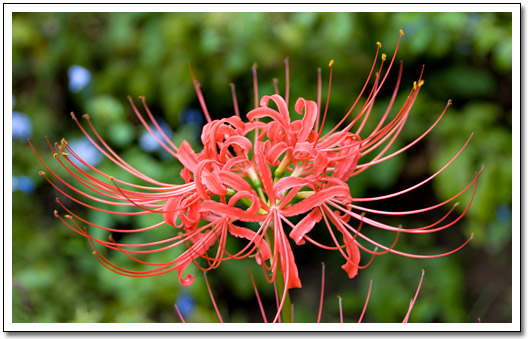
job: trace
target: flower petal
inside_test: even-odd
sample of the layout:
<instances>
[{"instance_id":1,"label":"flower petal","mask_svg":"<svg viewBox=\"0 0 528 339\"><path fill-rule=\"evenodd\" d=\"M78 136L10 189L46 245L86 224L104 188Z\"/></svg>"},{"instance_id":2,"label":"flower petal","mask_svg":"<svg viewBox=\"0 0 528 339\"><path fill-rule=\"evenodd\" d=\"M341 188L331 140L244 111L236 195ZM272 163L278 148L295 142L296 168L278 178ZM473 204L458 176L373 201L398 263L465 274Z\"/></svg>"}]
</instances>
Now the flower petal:
<instances>
[{"instance_id":1,"label":"flower petal","mask_svg":"<svg viewBox=\"0 0 528 339\"><path fill-rule=\"evenodd\" d=\"M343 186L333 186L314 193L313 195L307 198L294 205L285 207L282 211L282 215L287 216L292 216L300 214L305 213L316 207L321 205L329 199L340 197L344 197L350 199L350 195L348 186Z\"/></svg>"},{"instance_id":2,"label":"flower petal","mask_svg":"<svg viewBox=\"0 0 528 339\"><path fill-rule=\"evenodd\" d=\"M267 242L262 239L262 237L252 230L244 227L240 227L235 225L231 223L229 226L229 231L232 235L240 238L244 238L254 243L258 248L258 253L256 257L257 264L261 265L264 261L268 260L271 256L271 251L269 246Z\"/></svg>"},{"instance_id":3,"label":"flower petal","mask_svg":"<svg viewBox=\"0 0 528 339\"><path fill-rule=\"evenodd\" d=\"M175 267L178 273L178 277L182 286L188 287L192 284L194 280L194 276L189 274L184 278L182 278L183 272L192 261L206 253L207 250L215 243L217 239L219 234L216 230L210 231L205 232L199 241L194 244L175 260L179 263Z\"/></svg>"},{"instance_id":4,"label":"flower petal","mask_svg":"<svg viewBox=\"0 0 528 339\"><path fill-rule=\"evenodd\" d=\"M322 215L318 208L314 209L299 222L297 224L290 233L289 236L294 240L297 245L303 244L304 242L303 238L305 234L311 231L315 225L322 219Z\"/></svg>"},{"instance_id":5,"label":"flower petal","mask_svg":"<svg viewBox=\"0 0 528 339\"><path fill-rule=\"evenodd\" d=\"M263 221L267 215L255 213L251 213L245 210L235 207L225 205L225 204L210 200L206 200L201 203L201 212L211 212L216 214L220 216L224 216L229 218L233 220L238 220L250 222L258 222Z\"/></svg>"},{"instance_id":6,"label":"flower petal","mask_svg":"<svg viewBox=\"0 0 528 339\"><path fill-rule=\"evenodd\" d=\"M317 117L318 112L317 105L314 101L308 100L303 99L305 98L299 98L295 105L295 111L301 115L303 107L305 107L305 114L302 120L302 125L299 136L298 141L302 142L307 140L309 135L312 130Z\"/></svg>"}]
</instances>

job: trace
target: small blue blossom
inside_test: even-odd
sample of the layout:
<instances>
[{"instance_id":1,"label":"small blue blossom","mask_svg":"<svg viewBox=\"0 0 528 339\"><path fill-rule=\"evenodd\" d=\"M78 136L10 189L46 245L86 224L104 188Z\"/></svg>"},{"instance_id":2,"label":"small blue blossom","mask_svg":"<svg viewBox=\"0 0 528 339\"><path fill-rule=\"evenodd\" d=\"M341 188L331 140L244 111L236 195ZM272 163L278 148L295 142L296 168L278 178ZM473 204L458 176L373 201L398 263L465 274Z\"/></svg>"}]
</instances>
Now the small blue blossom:
<instances>
[{"instance_id":1,"label":"small blue blossom","mask_svg":"<svg viewBox=\"0 0 528 339\"><path fill-rule=\"evenodd\" d=\"M83 139L68 140L68 144L73 150L82 160L90 165L95 166L103 159L103 155L87 138L81 138ZM70 155L70 159L79 166L83 168L87 168L83 164L74 157Z\"/></svg>"},{"instance_id":2,"label":"small blue blossom","mask_svg":"<svg viewBox=\"0 0 528 339\"><path fill-rule=\"evenodd\" d=\"M181 314L184 318L192 314L195 308L195 302L191 295L190 295L186 293L183 293L177 297L176 301L176 305L180 311Z\"/></svg>"},{"instance_id":3,"label":"small blue blossom","mask_svg":"<svg viewBox=\"0 0 528 339\"><path fill-rule=\"evenodd\" d=\"M500 204L495 210L495 216L497 221L502 222L509 222L511 219L511 210L508 205L504 204Z\"/></svg>"},{"instance_id":4,"label":"small blue blossom","mask_svg":"<svg viewBox=\"0 0 528 339\"><path fill-rule=\"evenodd\" d=\"M80 91L89 83L91 79L91 75L89 71L85 68L77 65L72 65L74 66L69 67L68 71L69 83L69 87L70 91L76 93Z\"/></svg>"},{"instance_id":5,"label":"small blue blossom","mask_svg":"<svg viewBox=\"0 0 528 339\"><path fill-rule=\"evenodd\" d=\"M18 190L24 193L29 194L33 193L36 187L34 181L30 178L26 176L14 176L12 179L12 191L16 191Z\"/></svg>"},{"instance_id":6,"label":"small blue blossom","mask_svg":"<svg viewBox=\"0 0 528 339\"><path fill-rule=\"evenodd\" d=\"M199 125L200 127L203 123L203 113L196 109L192 108L189 108L182 111L181 116L180 115L183 124Z\"/></svg>"},{"instance_id":7,"label":"small blue blossom","mask_svg":"<svg viewBox=\"0 0 528 339\"><path fill-rule=\"evenodd\" d=\"M12 111L12 139L25 140L31 136L32 132L32 126L31 119L26 115L22 113L16 111Z\"/></svg>"},{"instance_id":8,"label":"small blue blossom","mask_svg":"<svg viewBox=\"0 0 528 339\"><path fill-rule=\"evenodd\" d=\"M161 150L161 146L157 140L147 131L144 131L140 138L139 143L140 147L147 152L152 152L156 151ZM158 119L157 121L162 131L167 135L170 139L172 135L172 131L168 125L163 120ZM155 127L151 125L151 130L155 133L156 137L162 141L164 141L164 138L160 132Z\"/></svg>"}]
</instances>

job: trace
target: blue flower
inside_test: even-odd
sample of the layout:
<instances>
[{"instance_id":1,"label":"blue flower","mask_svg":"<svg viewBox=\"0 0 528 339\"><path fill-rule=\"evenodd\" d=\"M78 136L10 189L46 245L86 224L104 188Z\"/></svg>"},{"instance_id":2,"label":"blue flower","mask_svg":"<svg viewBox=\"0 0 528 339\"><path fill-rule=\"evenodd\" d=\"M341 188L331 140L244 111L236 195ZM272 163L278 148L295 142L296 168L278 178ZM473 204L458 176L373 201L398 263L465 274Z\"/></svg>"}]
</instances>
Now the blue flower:
<instances>
[{"instance_id":1,"label":"blue flower","mask_svg":"<svg viewBox=\"0 0 528 339\"><path fill-rule=\"evenodd\" d=\"M31 120L28 116L24 114L19 112L13 111L12 114L12 139L25 140L31 136L32 132L32 125Z\"/></svg>"},{"instance_id":2,"label":"blue flower","mask_svg":"<svg viewBox=\"0 0 528 339\"><path fill-rule=\"evenodd\" d=\"M511 212L510 207L506 204L500 204L495 210L495 216L497 221L502 222L509 222L511 219Z\"/></svg>"},{"instance_id":3,"label":"blue flower","mask_svg":"<svg viewBox=\"0 0 528 339\"><path fill-rule=\"evenodd\" d=\"M202 113L198 110L193 108L189 108L184 110L183 110L180 116L183 124L188 124L201 126L203 123L203 113Z\"/></svg>"},{"instance_id":4,"label":"blue flower","mask_svg":"<svg viewBox=\"0 0 528 339\"><path fill-rule=\"evenodd\" d=\"M195 308L195 302L191 295L187 294L188 293L184 293L176 298L176 305L180 311L181 314L184 318L192 314Z\"/></svg>"},{"instance_id":5,"label":"blue flower","mask_svg":"<svg viewBox=\"0 0 528 339\"><path fill-rule=\"evenodd\" d=\"M92 166L96 166L102 159L104 155L87 139L84 138L80 139L69 140L68 144L79 157L85 162ZM73 156L71 156L70 159L79 166L83 168L87 168Z\"/></svg>"},{"instance_id":6,"label":"blue flower","mask_svg":"<svg viewBox=\"0 0 528 339\"><path fill-rule=\"evenodd\" d=\"M142 149L147 152L152 152L157 151L161 149L161 145L159 143L148 131L144 131L139 140L139 144ZM167 136L167 137L171 138L172 134L172 131L169 126L165 122L160 119L157 119L157 122L162 130ZM162 141L164 141L164 138L160 132L155 127L151 125L151 130L155 133L156 137Z\"/></svg>"},{"instance_id":7,"label":"blue flower","mask_svg":"<svg viewBox=\"0 0 528 339\"><path fill-rule=\"evenodd\" d=\"M14 176L12 179L12 191L14 191L18 190L23 192L27 194L30 194L34 192L36 186L35 185L34 181L30 178L26 176Z\"/></svg>"},{"instance_id":8,"label":"blue flower","mask_svg":"<svg viewBox=\"0 0 528 339\"><path fill-rule=\"evenodd\" d=\"M85 68L77 65L72 65L74 66L69 67L68 71L69 83L69 90L76 93L80 91L89 83L91 79L91 75L89 71Z\"/></svg>"}]
</instances>

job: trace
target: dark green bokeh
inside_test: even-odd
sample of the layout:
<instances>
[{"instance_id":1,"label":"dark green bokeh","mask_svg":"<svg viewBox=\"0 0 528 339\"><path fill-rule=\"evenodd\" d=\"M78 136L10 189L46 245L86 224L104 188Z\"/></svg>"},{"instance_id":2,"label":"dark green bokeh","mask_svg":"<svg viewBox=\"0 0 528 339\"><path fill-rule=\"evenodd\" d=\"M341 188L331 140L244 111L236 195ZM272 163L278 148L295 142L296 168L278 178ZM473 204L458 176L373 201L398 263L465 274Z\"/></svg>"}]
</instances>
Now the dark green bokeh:
<instances>
[{"instance_id":1,"label":"dark green bokeh","mask_svg":"<svg viewBox=\"0 0 528 339\"><path fill-rule=\"evenodd\" d=\"M161 154L143 152L137 144L143 130L126 102L126 96L146 96L151 110L173 127L176 145L186 138L198 148L197 132L181 122L184 108L199 108L187 66L191 61L202 87L210 113L215 119L233 114L229 83L235 82L241 110L252 109L251 65L257 61L261 95L272 93L272 79L276 77L283 92L284 80L284 57L289 57L291 68L291 98L303 97L314 100L316 96L317 68L321 66L326 83L329 59L335 59L328 127L333 125L349 108L361 88L371 66L379 40L390 59L402 28L405 32L397 58L405 63L398 102L402 102L425 64L425 84L396 146L400 147L416 138L434 122L450 98L454 104L431 134L413 149L350 180L353 197L382 195L411 186L437 171L457 152L473 131L475 135L467 148L449 168L424 187L398 199L387 200L380 209L389 210L416 209L444 201L465 187L484 163L485 167L472 205L464 219L452 228L432 235L402 235L396 249L429 255L453 249L474 233L474 240L460 252L442 259L420 260L391 255L381 256L351 281L340 268L344 260L336 253L327 253L306 245L294 249L304 289L292 291L296 321L315 321L317 313L321 260L326 262L326 297L323 321L338 322L337 294L342 297L346 321L358 321L371 278L373 289L364 322L400 322L404 317L423 268L427 274L410 322L511 322L511 206L512 202L511 75L512 49L510 13L38 13L14 13L13 18L13 95L16 99L14 110L28 114L33 124L32 141L48 163L56 165L44 137L48 136L51 142L82 136L68 113L88 113L105 139L130 163L160 181L179 183L179 164ZM53 217L56 193L37 171L44 169L25 142L13 141L13 176L26 175L34 179L38 187L32 195L13 191L13 322L178 322L172 303L181 291L192 295L197 305L189 321L217 321L201 275L194 269L197 280L190 288L180 288L176 273L141 279L120 276L99 265L88 243ZM236 322L260 320L245 261L227 263L209 276L224 319ZM80 208L78 213L110 228L128 224L145 226L158 221L156 217L131 218L102 215ZM91 71L91 83L79 93L69 92L67 70L71 65L80 65ZM394 225L421 226L446 213L446 208L437 214L382 219ZM273 291L254 264L253 270L271 316L274 302ZM372 114L381 117L395 81L397 70L393 70ZM107 160L99 168L128 179ZM394 235L364 230L390 245ZM462 213L471 193L463 194L457 213ZM164 228L160 237L174 235L173 229Z\"/></svg>"}]
</instances>

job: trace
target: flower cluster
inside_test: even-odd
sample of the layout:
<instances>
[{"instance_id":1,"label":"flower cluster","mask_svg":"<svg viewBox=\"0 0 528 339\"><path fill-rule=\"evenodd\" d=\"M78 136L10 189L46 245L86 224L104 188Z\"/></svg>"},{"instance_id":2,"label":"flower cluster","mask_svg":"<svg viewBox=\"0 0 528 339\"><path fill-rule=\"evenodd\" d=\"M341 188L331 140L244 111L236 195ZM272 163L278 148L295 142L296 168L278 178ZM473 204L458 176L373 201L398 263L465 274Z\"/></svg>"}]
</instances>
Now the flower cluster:
<instances>
[{"instance_id":1,"label":"flower cluster","mask_svg":"<svg viewBox=\"0 0 528 339\"><path fill-rule=\"evenodd\" d=\"M188 266L201 257L207 265L199 268L205 271L218 267L223 261L251 257L268 272L267 277L272 282L280 275L284 296L289 289L302 287L292 247L308 242L323 249L340 252L343 257L343 270L352 278L377 255L390 252L410 257L426 258L447 255L463 247L467 242L449 252L432 255L416 255L395 250L399 233L433 233L447 228L459 221L468 209L452 221L445 221L456 205L435 223L418 228L395 227L375 220L368 215L408 215L427 212L442 207L476 184L478 176L456 195L437 205L410 211L383 211L362 207L360 203L387 199L404 194L428 182L445 169L460 153L467 144L443 167L427 179L409 188L389 195L366 198L352 197L347 181L368 168L402 153L422 139L440 120L450 104L450 100L434 124L415 140L399 150L387 153L402 130L423 84L422 75L414 83L404 103L395 115L391 113L400 84L402 66L389 104L375 128L366 135L363 130L370 116L377 96L394 64L397 48L389 63L385 54L378 55L382 44L378 43L373 65L361 92L349 110L333 128L323 133L328 108L333 61L331 62L326 107L321 115L321 73L319 69L317 102L298 97L293 108L297 115L290 114L289 95L289 67L286 59L286 92L282 97L276 86L275 94L259 97L255 65L253 69L254 78L255 108L247 113L245 120L240 116L234 86L232 90L235 113L232 117L215 120L210 118L200 86L191 70L195 88L207 121L200 136L204 148L197 154L186 140L178 148L151 114L144 97L140 97L146 116L142 114L129 97L133 110L145 127L163 148L183 164L181 175L186 184L177 185L160 182L142 173L124 160L102 139L86 114L87 131L72 112L72 117L86 136L100 152L122 169L142 180L144 184L123 181L104 173L83 160L64 139L53 147L48 141L54 157L72 177L87 188L82 190L69 183L53 171L41 160L47 171L41 172L52 185L65 196L82 205L105 213L135 215L157 213L163 218L159 223L141 228L113 229L83 219L58 200L66 214L55 213L66 225L89 240L99 261L114 272L129 276L152 276L176 270L181 284L188 287L193 281L193 276L185 272ZM112 232L126 233L143 232L166 225L179 229L178 235L154 242L137 244L121 243L112 239L104 240L93 237L79 222ZM97 245L121 252L132 260L153 268L143 271L136 271L118 266L103 255ZM395 242L389 246L381 244L359 232L363 224L395 233ZM184 245L184 252L166 263L150 262L139 259L137 255L164 251ZM323 244L309 235L315 227L324 227L332 240L332 244ZM121 212L91 205L86 199L112 206L130 206L138 209L132 212ZM235 253L228 253L226 244L232 237L245 239L244 245ZM361 251L370 255L370 261L360 265ZM65 186L85 199L81 200L62 188ZM362 107L357 107L366 90L367 96ZM49 172L62 186L47 176ZM349 119L356 108L358 112L353 119ZM363 161L366 154L371 154L368 161Z\"/></svg>"}]
</instances>

